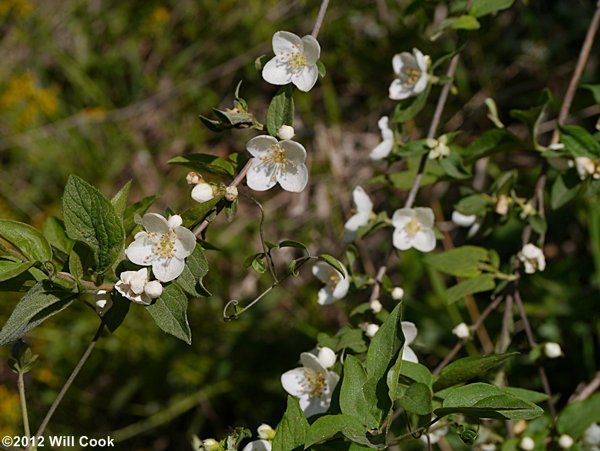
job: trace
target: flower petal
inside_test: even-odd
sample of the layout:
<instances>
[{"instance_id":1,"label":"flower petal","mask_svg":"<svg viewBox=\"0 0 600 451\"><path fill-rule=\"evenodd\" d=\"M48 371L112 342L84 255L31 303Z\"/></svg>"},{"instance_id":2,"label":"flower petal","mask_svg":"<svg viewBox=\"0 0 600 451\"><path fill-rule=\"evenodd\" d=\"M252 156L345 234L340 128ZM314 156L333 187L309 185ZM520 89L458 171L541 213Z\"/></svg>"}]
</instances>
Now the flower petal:
<instances>
[{"instance_id":1,"label":"flower petal","mask_svg":"<svg viewBox=\"0 0 600 451\"><path fill-rule=\"evenodd\" d=\"M147 239L147 232L141 232L133 242L129 245L125 251L126 256L132 263L143 266L147 266L150 265L153 259L152 246Z\"/></svg>"},{"instance_id":2,"label":"flower petal","mask_svg":"<svg viewBox=\"0 0 600 451\"><path fill-rule=\"evenodd\" d=\"M278 143L283 150L284 148L286 160L291 161L295 163L304 163L307 155L306 150L303 145L295 141L289 140L285 140Z\"/></svg>"},{"instance_id":3,"label":"flower petal","mask_svg":"<svg viewBox=\"0 0 600 451\"><path fill-rule=\"evenodd\" d=\"M309 352L304 352L300 354L300 361L303 367L307 368L317 373L322 373L326 375L327 371L322 362L318 358L318 356Z\"/></svg>"},{"instance_id":4,"label":"flower petal","mask_svg":"<svg viewBox=\"0 0 600 451\"><path fill-rule=\"evenodd\" d=\"M404 229L398 228L394 230L392 237L393 239L393 245L396 249L401 250L406 250L412 248L413 246L412 238L409 235Z\"/></svg>"},{"instance_id":5,"label":"flower petal","mask_svg":"<svg viewBox=\"0 0 600 451\"><path fill-rule=\"evenodd\" d=\"M435 221L435 217L432 209L425 207L418 207L414 209L416 217L423 227L429 228L433 227Z\"/></svg>"},{"instance_id":6,"label":"flower petal","mask_svg":"<svg viewBox=\"0 0 600 451\"><path fill-rule=\"evenodd\" d=\"M407 98L411 96L413 90L408 90L403 87L401 81L395 78L392 82L389 88L389 98L393 100L402 100Z\"/></svg>"},{"instance_id":7,"label":"flower petal","mask_svg":"<svg viewBox=\"0 0 600 451\"><path fill-rule=\"evenodd\" d=\"M143 268L137 271L136 271L134 275L130 279L129 285L131 290L137 295L142 294L144 290L144 287L148 281L148 270L145 268Z\"/></svg>"},{"instance_id":8,"label":"flower petal","mask_svg":"<svg viewBox=\"0 0 600 451\"><path fill-rule=\"evenodd\" d=\"M290 192L299 192L303 191L307 184L308 180L308 169L304 164L300 164L293 166L287 163L285 169L279 173L277 180L283 189Z\"/></svg>"},{"instance_id":9,"label":"flower petal","mask_svg":"<svg viewBox=\"0 0 600 451\"><path fill-rule=\"evenodd\" d=\"M413 54L416 60L417 65L419 69L423 72L427 72L429 59L429 56L424 55L421 51L415 48L413 48Z\"/></svg>"},{"instance_id":10,"label":"flower petal","mask_svg":"<svg viewBox=\"0 0 600 451\"><path fill-rule=\"evenodd\" d=\"M400 208L402 209L395 210L392 217L392 225L396 228L402 228L415 217L415 210L408 208Z\"/></svg>"},{"instance_id":11,"label":"flower petal","mask_svg":"<svg viewBox=\"0 0 600 451\"><path fill-rule=\"evenodd\" d=\"M248 187L256 191L264 191L273 187L277 182L276 173L277 169L276 165L264 163L260 158L254 158L251 164L251 166L246 177L246 180Z\"/></svg>"},{"instance_id":12,"label":"flower petal","mask_svg":"<svg viewBox=\"0 0 600 451\"><path fill-rule=\"evenodd\" d=\"M303 367L299 367L288 371L281 375L281 383L285 391L291 395L296 397L300 397L304 393L304 389L303 385L306 379L305 376L305 370Z\"/></svg>"},{"instance_id":13,"label":"flower petal","mask_svg":"<svg viewBox=\"0 0 600 451\"><path fill-rule=\"evenodd\" d=\"M287 62L276 57L268 61L266 65L263 67L262 74L263 79L269 83L275 85L284 85L289 84L292 80L292 73L289 69Z\"/></svg>"},{"instance_id":14,"label":"flower petal","mask_svg":"<svg viewBox=\"0 0 600 451\"><path fill-rule=\"evenodd\" d=\"M178 258L183 259L191 255L195 248L196 244L196 238L193 232L183 226L179 226L174 229L174 232L177 238L175 244L175 256Z\"/></svg>"},{"instance_id":15,"label":"flower petal","mask_svg":"<svg viewBox=\"0 0 600 451\"><path fill-rule=\"evenodd\" d=\"M359 213L363 213L370 214L373 208L373 204L369 196L361 186L357 186L353 191L353 200L357 210Z\"/></svg>"},{"instance_id":16,"label":"flower petal","mask_svg":"<svg viewBox=\"0 0 600 451\"><path fill-rule=\"evenodd\" d=\"M307 66L293 74L292 73L291 79L292 83L300 90L304 92L310 91L315 84L318 78L318 70L315 64L311 66Z\"/></svg>"},{"instance_id":17,"label":"flower petal","mask_svg":"<svg viewBox=\"0 0 600 451\"><path fill-rule=\"evenodd\" d=\"M313 265L312 270L313 275L318 278L321 282L325 283L329 282L331 276L335 270L328 264L322 261L318 261Z\"/></svg>"},{"instance_id":18,"label":"flower petal","mask_svg":"<svg viewBox=\"0 0 600 451\"><path fill-rule=\"evenodd\" d=\"M391 152L393 148L393 140L384 140L374 148L371 152L369 156L372 160L381 160L387 157Z\"/></svg>"},{"instance_id":19,"label":"flower petal","mask_svg":"<svg viewBox=\"0 0 600 451\"><path fill-rule=\"evenodd\" d=\"M246 148L250 154L254 157L263 157L269 154L272 150L272 146L278 143L277 139L271 136L267 135L259 135L249 140L246 145Z\"/></svg>"},{"instance_id":20,"label":"flower petal","mask_svg":"<svg viewBox=\"0 0 600 451\"><path fill-rule=\"evenodd\" d=\"M393 142L394 137L393 132L389 127L389 120L388 116L383 116L379 119L378 124L378 126L381 132L382 138L384 141L388 140L392 140Z\"/></svg>"},{"instance_id":21,"label":"flower petal","mask_svg":"<svg viewBox=\"0 0 600 451\"><path fill-rule=\"evenodd\" d=\"M256 440L249 443L241 450L243 451L272 451L272 445L270 441L262 439L258 440Z\"/></svg>"},{"instance_id":22,"label":"flower petal","mask_svg":"<svg viewBox=\"0 0 600 451\"><path fill-rule=\"evenodd\" d=\"M300 406L303 411L305 416L308 417L318 414L326 412L328 410L331 400L323 400L316 397L312 398L306 397L302 397L299 401Z\"/></svg>"},{"instance_id":23,"label":"flower petal","mask_svg":"<svg viewBox=\"0 0 600 451\"><path fill-rule=\"evenodd\" d=\"M416 84L413 86L412 91L412 95L415 95L420 93L424 91L427 85L428 77L427 73L423 72L420 76L420 77Z\"/></svg>"},{"instance_id":24,"label":"flower petal","mask_svg":"<svg viewBox=\"0 0 600 451\"><path fill-rule=\"evenodd\" d=\"M435 234L431 228L426 228L417 232L415 236L413 237L412 242L413 247L421 252L429 252L433 250L436 246L436 239Z\"/></svg>"},{"instance_id":25,"label":"flower petal","mask_svg":"<svg viewBox=\"0 0 600 451\"><path fill-rule=\"evenodd\" d=\"M347 293L349 289L349 281L347 277L342 279L337 283L337 284L333 290L332 296L336 299L342 299Z\"/></svg>"},{"instance_id":26,"label":"flower petal","mask_svg":"<svg viewBox=\"0 0 600 451\"><path fill-rule=\"evenodd\" d=\"M152 270L154 275L156 279L162 282L168 282L173 280L177 278L183 271L185 266L185 262L175 257L170 259L162 258L157 259L152 262Z\"/></svg>"},{"instance_id":27,"label":"flower petal","mask_svg":"<svg viewBox=\"0 0 600 451\"><path fill-rule=\"evenodd\" d=\"M310 66L314 65L319 59L321 50L320 46L318 42L312 35L307 35L302 38L303 46L303 53L306 58L306 65Z\"/></svg>"},{"instance_id":28,"label":"flower petal","mask_svg":"<svg viewBox=\"0 0 600 451\"><path fill-rule=\"evenodd\" d=\"M400 74L404 66L404 62L402 56L402 54L395 54L392 59L392 63L393 69L395 74ZM402 52L405 53L407 52Z\"/></svg>"},{"instance_id":29,"label":"flower petal","mask_svg":"<svg viewBox=\"0 0 600 451\"><path fill-rule=\"evenodd\" d=\"M414 351L410 347L405 344L402 353L402 360L411 362L416 363L418 363L418 358Z\"/></svg>"},{"instance_id":30,"label":"flower petal","mask_svg":"<svg viewBox=\"0 0 600 451\"><path fill-rule=\"evenodd\" d=\"M285 53L291 53L301 51L303 48L303 41L300 37L293 33L285 31L277 31L273 36L272 41L272 45L274 53L278 55Z\"/></svg>"},{"instance_id":31,"label":"flower petal","mask_svg":"<svg viewBox=\"0 0 600 451\"><path fill-rule=\"evenodd\" d=\"M418 331L416 326L413 322L407 321L401 321L401 327L405 340L405 345L410 345L415 339L417 335Z\"/></svg>"},{"instance_id":32,"label":"flower petal","mask_svg":"<svg viewBox=\"0 0 600 451\"><path fill-rule=\"evenodd\" d=\"M167 219L161 215L156 213L148 213L143 216L142 223L143 227L149 232L162 233L168 233L169 229L169 225Z\"/></svg>"},{"instance_id":33,"label":"flower petal","mask_svg":"<svg viewBox=\"0 0 600 451\"><path fill-rule=\"evenodd\" d=\"M368 224L369 220L369 213L357 213L351 217L347 220L344 226L346 232L350 235L354 232L360 227ZM353 239L351 237L350 241Z\"/></svg>"},{"instance_id":34,"label":"flower petal","mask_svg":"<svg viewBox=\"0 0 600 451\"><path fill-rule=\"evenodd\" d=\"M319 305L329 305L335 302L337 300L333 296L331 291L328 287L324 287L319 290L318 295L317 301Z\"/></svg>"}]
</instances>

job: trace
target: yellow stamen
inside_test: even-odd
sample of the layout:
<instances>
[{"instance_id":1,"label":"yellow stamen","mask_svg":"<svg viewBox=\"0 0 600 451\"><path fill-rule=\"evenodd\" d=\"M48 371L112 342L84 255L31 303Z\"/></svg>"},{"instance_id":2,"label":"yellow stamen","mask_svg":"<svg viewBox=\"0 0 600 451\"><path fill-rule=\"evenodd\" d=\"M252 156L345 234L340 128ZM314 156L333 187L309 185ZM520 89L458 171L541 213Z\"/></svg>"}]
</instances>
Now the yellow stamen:
<instances>
[{"instance_id":1,"label":"yellow stamen","mask_svg":"<svg viewBox=\"0 0 600 451\"><path fill-rule=\"evenodd\" d=\"M416 217L414 217L406 224L405 229L411 237L413 237L420 231L421 227L421 225L419 221Z\"/></svg>"},{"instance_id":2,"label":"yellow stamen","mask_svg":"<svg viewBox=\"0 0 600 451\"><path fill-rule=\"evenodd\" d=\"M304 380L301 385L305 393L309 395L310 398L321 398L324 394L325 390L327 389L327 385L325 375L323 372L316 372L310 369L306 368L304 370Z\"/></svg>"}]
</instances>

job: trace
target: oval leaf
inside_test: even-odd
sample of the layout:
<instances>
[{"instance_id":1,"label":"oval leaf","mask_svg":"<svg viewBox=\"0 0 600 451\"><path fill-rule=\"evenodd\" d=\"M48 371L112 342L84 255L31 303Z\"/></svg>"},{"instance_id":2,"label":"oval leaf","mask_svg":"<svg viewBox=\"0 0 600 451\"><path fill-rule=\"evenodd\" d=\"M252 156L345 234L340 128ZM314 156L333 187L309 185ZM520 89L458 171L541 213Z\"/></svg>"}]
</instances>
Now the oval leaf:
<instances>
[{"instance_id":1,"label":"oval leaf","mask_svg":"<svg viewBox=\"0 0 600 451\"><path fill-rule=\"evenodd\" d=\"M174 284L169 284L164 290L161 296L152 304L145 308L150 314L160 329L167 333L172 335L188 344L191 344L191 333L187 317L187 299L184 293L178 285Z\"/></svg>"},{"instance_id":2,"label":"oval leaf","mask_svg":"<svg viewBox=\"0 0 600 451\"><path fill-rule=\"evenodd\" d=\"M29 225L15 221L0 219L0 237L7 241L20 251L27 260L44 262L52 259L52 253L51 246L43 235L33 227Z\"/></svg>"}]
</instances>

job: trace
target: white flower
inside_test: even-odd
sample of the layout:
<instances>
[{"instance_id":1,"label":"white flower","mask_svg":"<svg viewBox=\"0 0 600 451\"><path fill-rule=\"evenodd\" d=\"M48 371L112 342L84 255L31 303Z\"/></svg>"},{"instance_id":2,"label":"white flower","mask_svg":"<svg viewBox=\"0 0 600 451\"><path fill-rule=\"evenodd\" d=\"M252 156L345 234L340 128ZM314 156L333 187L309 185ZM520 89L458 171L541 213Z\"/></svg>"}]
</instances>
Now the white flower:
<instances>
[{"instance_id":1,"label":"white flower","mask_svg":"<svg viewBox=\"0 0 600 451\"><path fill-rule=\"evenodd\" d=\"M259 440L253 441L247 444L242 450L243 451L271 451L272 449L272 445L270 441L265 439L261 439Z\"/></svg>"},{"instance_id":2,"label":"white flower","mask_svg":"<svg viewBox=\"0 0 600 451\"><path fill-rule=\"evenodd\" d=\"M148 213L143 216L142 223L146 231L136 234L135 239L125 251L127 258L135 264L143 266L152 266L152 271L156 279L162 282L167 282L175 279L183 272L185 265L185 258L191 255L196 245L196 237L191 231L181 226L182 218L178 215L171 216L168 220L156 213Z\"/></svg>"},{"instance_id":3,"label":"white flower","mask_svg":"<svg viewBox=\"0 0 600 451\"><path fill-rule=\"evenodd\" d=\"M447 143L448 140L446 135L442 135L439 139L427 139L426 142L427 146L431 149L428 155L428 159L440 159L444 158L450 154L450 149Z\"/></svg>"},{"instance_id":4,"label":"white flower","mask_svg":"<svg viewBox=\"0 0 600 451\"><path fill-rule=\"evenodd\" d=\"M463 214L456 210L452 212L452 222L461 227L469 227L474 224L476 219L476 215L467 215Z\"/></svg>"},{"instance_id":5,"label":"white flower","mask_svg":"<svg viewBox=\"0 0 600 451\"><path fill-rule=\"evenodd\" d=\"M371 323L369 323L364 326L365 334L369 337L371 338L375 336L378 331L380 327L379 325Z\"/></svg>"},{"instance_id":6,"label":"white flower","mask_svg":"<svg viewBox=\"0 0 600 451\"><path fill-rule=\"evenodd\" d=\"M427 70L429 61L429 57L422 54L419 50L415 48L412 54L405 52L395 55L392 60L393 68L397 78L392 82L389 88L389 97L394 100L401 100L418 94L425 90L427 83Z\"/></svg>"},{"instance_id":7,"label":"white flower","mask_svg":"<svg viewBox=\"0 0 600 451\"><path fill-rule=\"evenodd\" d=\"M429 443L434 444L436 443L448 433L448 428L449 427L445 426L444 427L438 428L427 434L421 435L420 440L425 443L428 441L427 436L429 437Z\"/></svg>"},{"instance_id":8,"label":"white flower","mask_svg":"<svg viewBox=\"0 0 600 451\"><path fill-rule=\"evenodd\" d=\"M377 313L381 312L381 311L383 307L381 303L377 298L369 303L369 306L373 313L377 314Z\"/></svg>"},{"instance_id":9,"label":"white flower","mask_svg":"<svg viewBox=\"0 0 600 451\"><path fill-rule=\"evenodd\" d=\"M394 141L394 135L393 131L389 127L389 120L388 116L384 116L379 119L378 123L378 127L380 128L382 138L382 142L377 145L370 153L370 158L373 160L381 160L387 157L390 153L393 147Z\"/></svg>"},{"instance_id":10,"label":"white flower","mask_svg":"<svg viewBox=\"0 0 600 451\"><path fill-rule=\"evenodd\" d=\"M227 201L232 202L238 197L238 190L236 186L230 186L225 188L225 198Z\"/></svg>"},{"instance_id":11,"label":"white flower","mask_svg":"<svg viewBox=\"0 0 600 451\"><path fill-rule=\"evenodd\" d=\"M344 240L348 242L352 241L356 237L356 233L359 227L363 226L368 224L371 214L372 214L373 204L368 195L361 186L357 186L353 191L353 200L357 212L347 220L344 226Z\"/></svg>"},{"instance_id":12,"label":"white flower","mask_svg":"<svg viewBox=\"0 0 600 451\"><path fill-rule=\"evenodd\" d=\"M596 423L592 423L584 432L583 440L584 444L588 447L596 447L600 445L600 426Z\"/></svg>"},{"instance_id":13,"label":"white flower","mask_svg":"<svg viewBox=\"0 0 600 451\"><path fill-rule=\"evenodd\" d=\"M587 157L575 157L575 165L578 173L582 181L590 175L595 180L600 179L600 164L596 161L592 160Z\"/></svg>"},{"instance_id":14,"label":"white flower","mask_svg":"<svg viewBox=\"0 0 600 451\"><path fill-rule=\"evenodd\" d=\"M459 324L452 330L452 333L461 339L467 339L470 335L470 330L468 326L468 325L463 322Z\"/></svg>"},{"instance_id":15,"label":"white flower","mask_svg":"<svg viewBox=\"0 0 600 451\"><path fill-rule=\"evenodd\" d=\"M203 182L198 182L192 190L191 195L192 199L200 203L206 202L214 198L214 194L213 187L209 183Z\"/></svg>"},{"instance_id":16,"label":"white flower","mask_svg":"<svg viewBox=\"0 0 600 451\"><path fill-rule=\"evenodd\" d=\"M518 447L525 451L531 451L535 449L535 443L533 439L530 437L526 436L521 439L521 440Z\"/></svg>"},{"instance_id":17,"label":"white flower","mask_svg":"<svg viewBox=\"0 0 600 451\"><path fill-rule=\"evenodd\" d=\"M572 447L574 443L574 439L570 436L566 434L564 434L559 437L558 442L559 446L563 449L568 449Z\"/></svg>"},{"instance_id":18,"label":"white flower","mask_svg":"<svg viewBox=\"0 0 600 451\"><path fill-rule=\"evenodd\" d=\"M392 224L395 229L393 233L393 246L400 250L406 250L414 247L416 249L422 252L428 252L434 249L436 245L435 233L433 232L434 218L433 211L429 208L418 207L413 209L409 208L403 208L395 211L392 218Z\"/></svg>"},{"instance_id":19,"label":"white flower","mask_svg":"<svg viewBox=\"0 0 600 451\"><path fill-rule=\"evenodd\" d=\"M335 352L331 349L327 347L323 347L319 349L317 356L318 359L325 368L329 368L333 367L336 361L336 356Z\"/></svg>"},{"instance_id":20,"label":"white flower","mask_svg":"<svg viewBox=\"0 0 600 451\"><path fill-rule=\"evenodd\" d=\"M328 305L342 298L347 294L349 287L349 282L346 269L344 267L344 275L325 262L319 261L313 266L312 271L314 275L326 285L318 291L318 304L323 305Z\"/></svg>"},{"instance_id":21,"label":"white flower","mask_svg":"<svg viewBox=\"0 0 600 451\"><path fill-rule=\"evenodd\" d=\"M288 371L281 376L281 382L284 389L290 394L298 398L300 406L306 417L326 412L330 406L332 394L339 380L339 375L326 369L316 356L310 353L301 353L300 360L303 366Z\"/></svg>"},{"instance_id":22,"label":"white flower","mask_svg":"<svg viewBox=\"0 0 600 451\"><path fill-rule=\"evenodd\" d=\"M542 250L536 246L530 243L524 245L522 249L518 254L519 260L524 263L525 267L525 272L529 274L535 273L537 271L543 271L546 265L545 258Z\"/></svg>"},{"instance_id":23,"label":"white flower","mask_svg":"<svg viewBox=\"0 0 600 451\"><path fill-rule=\"evenodd\" d=\"M251 139L247 144L247 149L253 157L250 169L247 175L247 183L250 188L257 191L264 191L270 189L278 182L285 191L296 192L301 192L306 186L308 179L308 170L304 163L306 158L306 150L301 144L290 140L279 141L275 138L267 135L261 135Z\"/></svg>"},{"instance_id":24,"label":"white flower","mask_svg":"<svg viewBox=\"0 0 600 451\"><path fill-rule=\"evenodd\" d=\"M559 344L557 343L552 342L548 342L544 344L544 354L549 358L557 358L561 356L562 354L562 350Z\"/></svg>"},{"instance_id":25,"label":"white flower","mask_svg":"<svg viewBox=\"0 0 600 451\"><path fill-rule=\"evenodd\" d=\"M294 137L295 133L295 131L293 127L288 125L282 125L279 129L277 133L278 137L282 140L290 140Z\"/></svg>"},{"instance_id":26,"label":"white flower","mask_svg":"<svg viewBox=\"0 0 600 451\"><path fill-rule=\"evenodd\" d=\"M110 293L106 290L98 290L96 293L96 297L95 304L97 313L102 316L110 309L113 303Z\"/></svg>"},{"instance_id":27,"label":"white flower","mask_svg":"<svg viewBox=\"0 0 600 451\"><path fill-rule=\"evenodd\" d=\"M397 301L401 300L404 296L404 290L400 287L396 287L392 289L391 294L392 298Z\"/></svg>"},{"instance_id":28,"label":"white flower","mask_svg":"<svg viewBox=\"0 0 600 451\"><path fill-rule=\"evenodd\" d=\"M411 322L407 321L401 321L401 327L405 340L404 346L403 347L402 360L409 361L409 362L418 363L418 358L415 353L410 346L414 341L417 335L417 329L415 324Z\"/></svg>"},{"instance_id":29,"label":"white flower","mask_svg":"<svg viewBox=\"0 0 600 451\"><path fill-rule=\"evenodd\" d=\"M301 91L308 92L313 87L317 80L318 76L318 69L316 64L320 56L320 46L317 40L313 37L308 35L301 38L292 33L284 31L279 31L274 34L272 41L273 50L275 55L263 68L262 73L263 79L269 83L276 85L285 85L291 82Z\"/></svg>"},{"instance_id":30,"label":"white flower","mask_svg":"<svg viewBox=\"0 0 600 451\"><path fill-rule=\"evenodd\" d=\"M120 274L120 280L115 284L115 288L121 295L134 302L139 304L148 305L156 298L162 294L162 285L156 281L148 281L148 272L147 268L143 268L137 271L125 271Z\"/></svg>"},{"instance_id":31,"label":"white flower","mask_svg":"<svg viewBox=\"0 0 600 451\"><path fill-rule=\"evenodd\" d=\"M203 177L198 173L193 171L188 173L186 176L186 180L188 184L193 185L200 183L203 181Z\"/></svg>"}]
</instances>

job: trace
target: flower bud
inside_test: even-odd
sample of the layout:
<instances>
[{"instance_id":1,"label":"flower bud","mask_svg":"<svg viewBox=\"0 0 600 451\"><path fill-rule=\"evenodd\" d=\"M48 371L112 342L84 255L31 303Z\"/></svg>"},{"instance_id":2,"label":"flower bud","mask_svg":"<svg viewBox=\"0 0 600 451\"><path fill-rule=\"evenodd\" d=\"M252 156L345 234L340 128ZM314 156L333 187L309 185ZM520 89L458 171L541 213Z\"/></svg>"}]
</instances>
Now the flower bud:
<instances>
[{"instance_id":1,"label":"flower bud","mask_svg":"<svg viewBox=\"0 0 600 451\"><path fill-rule=\"evenodd\" d=\"M322 363L325 368L329 368L333 366L334 365L336 360L336 356L335 352L331 349L327 347L324 347L319 350L318 355L318 360Z\"/></svg>"},{"instance_id":2,"label":"flower bud","mask_svg":"<svg viewBox=\"0 0 600 451\"><path fill-rule=\"evenodd\" d=\"M186 176L186 180L188 184L193 185L203 182L203 178L199 173L191 171L193 172L189 172Z\"/></svg>"},{"instance_id":3,"label":"flower bud","mask_svg":"<svg viewBox=\"0 0 600 451\"><path fill-rule=\"evenodd\" d=\"M210 184L203 182L199 182L193 189L191 193L192 199L200 203L206 202L214 198L214 194L212 186Z\"/></svg>"},{"instance_id":4,"label":"flower bud","mask_svg":"<svg viewBox=\"0 0 600 451\"><path fill-rule=\"evenodd\" d=\"M572 447L574 443L574 439L570 436L566 434L564 434L559 437L558 442L559 446L563 449L567 449Z\"/></svg>"},{"instance_id":5,"label":"flower bud","mask_svg":"<svg viewBox=\"0 0 600 451\"><path fill-rule=\"evenodd\" d=\"M495 209L496 213L502 216L504 216L508 213L509 205L511 200L508 196L504 194L500 194L498 197Z\"/></svg>"},{"instance_id":6,"label":"flower bud","mask_svg":"<svg viewBox=\"0 0 600 451\"><path fill-rule=\"evenodd\" d=\"M202 447L208 451L220 451L223 449L220 443L215 440L215 439L210 438L202 441Z\"/></svg>"},{"instance_id":7,"label":"flower bud","mask_svg":"<svg viewBox=\"0 0 600 451\"><path fill-rule=\"evenodd\" d=\"M396 287L392 290L391 294L392 298L397 301L401 300L403 298L404 294L404 290L400 287Z\"/></svg>"},{"instance_id":8,"label":"flower bud","mask_svg":"<svg viewBox=\"0 0 600 451\"><path fill-rule=\"evenodd\" d=\"M270 425L262 423L257 429L258 435L260 439L269 440L273 440L275 436L275 431Z\"/></svg>"},{"instance_id":9,"label":"flower bud","mask_svg":"<svg viewBox=\"0 0 600 451\"><path fill-rule=\"evenodd\" d=\"M519 444L519 448L520 448L525 451L531 451L535 449L535 444L534 440L530 437L524 436L526 437L523 437Z\"/></svg>"},{"instance_id":10,"label":"flower bud","mask_svg":"<svg viewBox=\"0 0 600 451\"><path fill-rule=\"evenodd\" d=\"M469 227L474 224L474 223L476 219L476 215L465 215L455 210L452 214L452 222L461 227Z\"/></svg>"},{"instance_id":11,"label":"flower bud","mask_svg":"<svg viewBox=\"0 0 600 451\"><path fill-rule=\"evenodd\" d=\"M369 337L374 337L376 333L377 333L379 329L379 325L371 323L365 327L365 334Z\"/></svg>"},{"instance_id":12,"label":"flower bud","mask_svg":"<svg viewBox=\"0 0 600 451\"><path fill-rule=\"evenodd\" d=\"M597 423L593 423L584 431L583 442L590 447L600 445L600 427Z\"/></svg>"},{"instance_id":13,"label":"flower bud","mask_svg":"<svg viewBox=\"0 0 600 451\"><path fill-rule=\"evenodd\" d=\"M97 313L102 316L110 309L113 304L112 298L110 294L107 290L98 290L96 293L96 297L95 304Z\"/></svg>"},{"instance_id":14,"label":"flower bud","mask_svg":"<svg viewBox=\"0 0 600 451\"><path fill-rule=\"evenodd\" d=\"M293 138L295 134L295 131L293 127L288 125L282 125L279 129L277 134L281 140L289 140Z\"/></svg>"},{"instance_id":15,"label":"flower bud","mask_svg":"<svg viewBox=\"0 0 600 451\"><path fill-rule=\"evenodd\" d=\"M163 287L159 281L155 280L148 282L144 287L144 291L146 295L152 299L159 298L163 291Z\"/></svg>"},{"instance_id":16,"label":"flower bud","mask_svg":"<svg viewBox=\"0 0 600 451\"><path fill-rule=\"evenodd\" d=\"M549 342L544 344L544 352L546 356L546 357L551 358L551 359L560 357L562 354L562 350L559 344L553 342Z\"/></svg>"},{"instance_id":17,"label":"flower bud","mask_svg":"<svg viewBox=\"0 0 600 451\"><path fill-rule=\"evenodd\" d=\"M461 339L467 339L470 335L470 330L468 326L468 325L463 322L459 324L452 330L452 333Z\"/></svg>"},{"instance_id":18,"label":"flower bud","mask_svg":"<svg viewBox=\"0 0 600 451\"><path fill-rule=\"evenodd\" d=\"M369 306L373 313L377 314L378 313L382 310L383 307L380 301L376 299L372 301L371 301L369 305Z\"/></svg>"},{"instance_id":19,"label":"flower bud","mask_svg":"<svg viewBox=\"0 0 600 451\"><path fill-rule=\"evenodd\" d=\"M528 424L527 421L523 420L518 420L513 427L513 431L515 435L519 435L523 433L527 428Z\"/></svg>"},{"instance_id":20,"label":"flower bud","mask_svg":"<svg viewBox=\"0 0 600 451\"><path fill-rule=\"evenodd\" d=\"M225 188L225 199L230 202L233 202L238 196L238 191L237 187L233 186L232 186Z\"/></svg>"}]
</instances>

